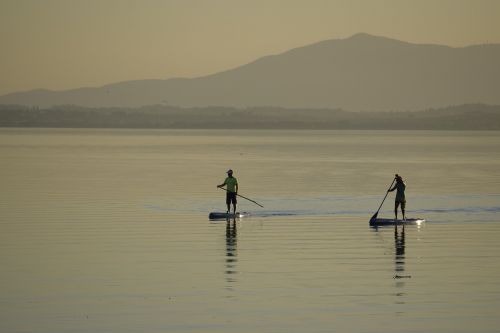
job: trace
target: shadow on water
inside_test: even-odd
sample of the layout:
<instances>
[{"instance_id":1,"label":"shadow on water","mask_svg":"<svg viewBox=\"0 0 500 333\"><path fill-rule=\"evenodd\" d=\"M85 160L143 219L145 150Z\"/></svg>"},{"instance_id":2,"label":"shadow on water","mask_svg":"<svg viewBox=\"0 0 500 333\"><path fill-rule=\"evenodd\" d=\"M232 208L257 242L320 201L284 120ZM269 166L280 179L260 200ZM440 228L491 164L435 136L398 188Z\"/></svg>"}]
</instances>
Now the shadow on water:
<instances>
[{"instance_id":1,"label":"shadow on water","mask_svg":"<svg viewBox=\"0 0 500 333\"><path fill-rule=\"evenodd\" d=\"M231 220L227 218L226 223L226 245L225 268L226 281L228 284L227 289L232 290L232 286L237 280L235 275L238 273L237 268L237 224L236 219Z\"/></svg>"}]
</instances>

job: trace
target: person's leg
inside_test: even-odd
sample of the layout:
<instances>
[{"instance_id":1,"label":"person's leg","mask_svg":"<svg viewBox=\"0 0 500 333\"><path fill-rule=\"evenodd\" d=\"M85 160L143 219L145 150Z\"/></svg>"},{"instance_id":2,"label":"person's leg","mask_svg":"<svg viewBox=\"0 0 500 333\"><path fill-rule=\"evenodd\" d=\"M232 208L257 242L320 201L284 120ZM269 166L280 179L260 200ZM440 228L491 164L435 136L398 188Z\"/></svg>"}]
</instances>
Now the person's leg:
<instances>
[{"instance_id":1,"label":"person's leg","mask_svg":"<svg viewBox=\"0 0 500 333\"><path fill-rule=\"evenodd\" d=\"M404 201L402 202L401 203L401 208L403 219L404 220L406 219L405 212L405 208L406 202Z\"/></svg>"},{"instance_id":2,"label":"person's leg","mask_svg":"<svg viewBox=\"0 0 500 333\"><path fill-rule=\"evenodd\" d=\"M399 202L397 201L395 201L395 207L394 211L395 215L395 219L397 220L397 213L399 205Z\"/></svg>"},{"instance_id":3,"label":"person's leg","mask_svg":"<svg viewBox=\"0 0 500 333\"><path fill-rule=\"evenodd\" d=\"M230 211L230 206L231 200L230 193L228 192L226 193L226 197L227 213L231 212Z\"/></svg>"},{"instance_id":4,"label":"person's leg","mask_svg":"<svg viewBox=\"0 0 500 333\"><path fill-rule=\"evenodd\" d=\"M234 194L233 199L233 212L235 215L236 211L236 207L237 203L236 194Z\"/></svg>"}]
</instances>

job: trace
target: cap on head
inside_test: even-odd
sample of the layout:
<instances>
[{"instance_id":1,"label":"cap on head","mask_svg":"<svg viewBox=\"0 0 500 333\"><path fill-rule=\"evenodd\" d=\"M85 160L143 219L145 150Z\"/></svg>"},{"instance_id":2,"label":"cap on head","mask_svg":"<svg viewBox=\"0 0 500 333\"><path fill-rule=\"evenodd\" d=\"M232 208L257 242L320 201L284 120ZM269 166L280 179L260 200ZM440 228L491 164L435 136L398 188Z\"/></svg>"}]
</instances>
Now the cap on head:
<instances>
[{"instance_id":1,"label":"cap on head","mask_svg":"<svg viewBox=\"0 0 500 333\"><path fill-rule=\"evenodd\" d=\"M230 174L234 173L233 172L233 171L234 170L230 169L225 173Z\"/></svg>"}]
</instances>

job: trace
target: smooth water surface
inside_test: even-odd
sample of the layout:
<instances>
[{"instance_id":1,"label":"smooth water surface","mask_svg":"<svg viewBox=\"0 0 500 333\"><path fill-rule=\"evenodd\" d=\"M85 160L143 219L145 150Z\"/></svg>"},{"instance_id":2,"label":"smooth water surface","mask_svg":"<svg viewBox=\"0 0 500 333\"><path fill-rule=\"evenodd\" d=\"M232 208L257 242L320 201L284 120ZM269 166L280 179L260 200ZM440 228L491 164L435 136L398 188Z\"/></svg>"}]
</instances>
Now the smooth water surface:
<instances>
[{"instance_id":1,"label":"smooth water surface","mask_svg":"<svg viewBox=\"0 0 500 333\"><path fill-rule=\"evenodd\" d=\"M94 130L56 129L0 129L0 268L0 332L500 332L500 152L499 132L353 131ZM407 180L408 216L428 219L422 226L370 228L367 223L378 207L396 172ZM225 211L224 192L216 188L231 167L240 183L240 193L262 204L265 209L241 198L238 209L252 213L252 217L229 222L208 220L209 211ZM392 217L394 193L390 193L378 216Z\"/></svg>"}]
</instances>

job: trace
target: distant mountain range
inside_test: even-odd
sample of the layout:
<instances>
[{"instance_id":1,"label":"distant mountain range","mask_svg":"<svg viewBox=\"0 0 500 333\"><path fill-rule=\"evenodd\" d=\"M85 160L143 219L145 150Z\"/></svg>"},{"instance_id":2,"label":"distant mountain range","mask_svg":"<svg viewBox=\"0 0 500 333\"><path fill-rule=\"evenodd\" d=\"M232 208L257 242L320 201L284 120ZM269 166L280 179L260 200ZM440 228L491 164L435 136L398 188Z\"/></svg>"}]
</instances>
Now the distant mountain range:
<instances>
[{"instance_id":1,"label":"distant mountain range","mask_svg":"<svg viewBox=\"0 0 500 333\"><path fill-rule=\"evenodd\" d=\"M291 108L338 108L354 111L403 111L420 110L473 103L500 105L500 44L479 45L457 48L438 45L416 44L365 34L357 34L349 38L329 40L298 48L277 55L267 56L237 68L198 78L177 78L162 80L143 80L122 82L94 88L84 88L61 91L35 90L0 96L0 104L18 104L45 108L57 105L75 105L87 107L137 107L160 104L187 107L221 106L241 108L260 106Z\"/></svg>"}]
</instances>

